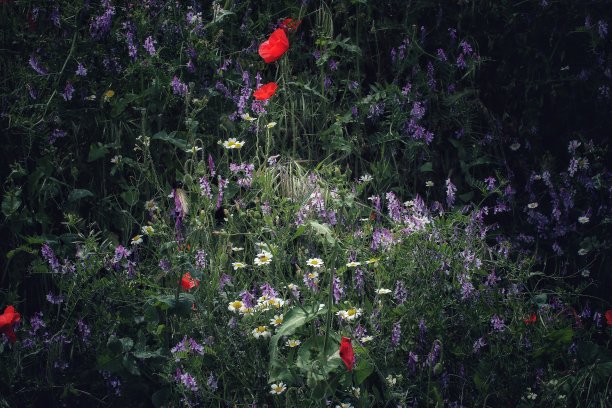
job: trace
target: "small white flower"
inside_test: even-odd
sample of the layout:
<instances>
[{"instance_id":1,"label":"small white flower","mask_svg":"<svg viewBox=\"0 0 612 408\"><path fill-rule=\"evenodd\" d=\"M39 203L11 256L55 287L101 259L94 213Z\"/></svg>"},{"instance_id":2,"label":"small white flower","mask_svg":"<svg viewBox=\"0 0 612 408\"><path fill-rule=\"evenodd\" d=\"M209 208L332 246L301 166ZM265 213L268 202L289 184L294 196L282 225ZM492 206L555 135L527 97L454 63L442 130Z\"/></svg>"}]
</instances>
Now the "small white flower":
<instances>
[{"instance_id":1,"label":"small white flower","mask_svg":"<svg viewBox=\"0 0 612 408\"><path fill-rule=\"evenodd\" d=\"M266 127L266 128L271 129L277 125L277 123L275 122L271 122L267 124Z\"/></svg>"},{"instance_id":2,"label":"small white flower","mask_svg":"<svg viewBox=\"0 0 612 408\"><path fill-rule=\"evenodd\" d=\"M526 206L530 209L534 209L537 208L539 204L536 202L531 202L533 203L530 203Z\"/></svg>"},{"instance_id":3,"label":"small white flower","mask_svg":"<svg viewBox=\"0 0 612 408\"><path fill-rule=\"evenodd\" d=\"M293 283L289 283L287 286L287 288L291 290L295 290L299 288L298 287L297 285Z\"/></svg>"},{"instance_id":4,"label":"small white flower","mask_svg":"<svg viewBox=\"0 0 612 408\"><path fill-rule=\"evenodd\" d=\"M234 271L245 268L247 265L245 263L239 262L232 263L232 264Z\"/></svg>"},{"instance_id":5,"label":"small white flower","mask_svg":"<svg viewBox=\"0 0 612 408\"><path fill-rule=\"evenodd\" d=\"M378 258L371 258L364 262L368 265L377 265L380 259Z\"/></svg>"},{"instance_id":6,"label":"small white flower","mask_svg":"<svg viewBox=\"0 0 612 408\"><path fill-rule=\"evenodd\" d=\"M360 388L351 387L351 393L355 398L359 399L360 397Z\"/></svg>"},{"instance_id":7,"label":"small white flower","mask_svg":"<svg viewBox=\"0 0 612 408\"><path fill-rule=\"evenodd\" d=\"M589 277L590 275L590 270L588 269L584 269L581 274L582 274L583 277Z\"/></svg>"},{"instance_id":8,"label":"small white flower","mask_svg":"<svg viewBox=\"0 0 612 408\"><path fill-rule=\"evenodd\" d=\"M119 164L122 160L122 155L116 155L110 159L110 162L114 164Z\"/></svg>"},{"instance_id":9,"label":"small white flower","mask_svg":"<svg viewBox=\"0 0 612 408\"><path fill-rule=\"evenodd\" d=\"M231 247L232 251L237 252L243 251L245 249L242 247L232 247L232 249Z\"/></svg>"},{"instance_id":10,"label":"small white flower","mask_svg":"<svg viewBox=\"0 0 612 408\"><path fill-rule=\"evenodd\" d=\"M364 336L359 339L361 341L359 342L365 343L369 342L373 340L373 336L369 335L365 336Z\"/></svg>"},{"instance_id":11,"label":"small white flower","mask_svg":"<svg viewBox=\"0 0 612 408\"><path fill-rule=\"evenodd\" d=\"M353 408L353 405L349 403L341 403L340 405L336 405L336 408Z\"/></svg>"},{"instance_id":12,"label":"small white flower","mask_svg":"<svg viewBox=\"0 0 612 408\"><path fill-rule=\"evenodd\" d=\"M301 343L301 341L297 339L289 339L288 341L287 339L286 345L287 347L294 348L300 345Z\"/></svg>"},{"instance_id":13,"label":"small white flower","mask_svg":"<svg viewBox=\"0 0 612 408\"><path fill-rule=\"evenodd\" d=\"M145 209L150 212L157 211L159 208L156 202L152 200L149 200L145 202Z\"/></svg>"},{"instance_id":14,"label":"small white flower","mask_svg":"<svg viewBox=\"0 0 612 408\"><path fill-rule=\"evenodd\" d=\"M375 293L379 295L383 295L388 294L392 292L392 290L385 288L380 288L375 290Z\"/></svg>"},{"instance_id":15,"label":"small white flower","mask_svg":"<svg viewBox=\"0 0 612 408\"><path fill-rule=\"evenodd\" d=\"M251 122L257 120L256 118L252 117L247 113L243 114L242 113L241 117L243 120Z\"/></svg>"},{"instance_id":16,"label":"small white flower","mask_svg":"<svg viewBox=\"0 0 612 408\"><path fill-rule=\"evenodd\" d=\"M361 316L362 312L362 309L356 308L355 309L354 307L349 309L336 312L336 315L340 317L341 319L349 321L354 320Z\"/></svg>"},{"instance_id":17,"label":"small white flower","mask_svg":"<svg viewBox=\"0 0 612 408\"><path fill-rule=\"evenodd\" d=\"M274 395L279 395L283 393L287 388L287 386L282 382L277 383L279 384L271 384L271 389L270 393Z\"/></svg>"},{"instance_id":18,"label":"small white flower","mask_svg":"<svg viewBox=\"0 0 612 408\"><path fill-rule=\"evenodd\" d=\"M137 235L132 238L131 243L133 245L137 245L142 243L143 242L143 238L142 235Z\"/></svg>"},{"instance_id":19,"label":"small white flower","mask_svg":"<svg viewBox=\"0 0 612 408\"><path fill-rule=\"evenodd\" d=\"M578 222L582 224L585 224L589 222L590 220L590 218L586 216L582 216L578 218Z\"/></svg>"},{"instance_id":20,"label":"small white flower","mask_svg":"<svg viewBox=\"0 0 612 408\"><path fill-rule=\"evenodd\" d=\"M252 335L256 338L266 338L271 336L271 334L267 327L268 326L258 326L258 327L252 330Z\"/></svg>"},{"instance_id":21,"label":"small white flower","mask_svg":"<svg viewBox=\"0 0 612 408\"><path fill-rule=\"evenodd\" d=\"M319 268L323 266L324 264L324 262L319 258L311 258L306 261L306 263L307 265L315 268Z\"/></svg>"},{"instance_id":22,"label":"small white flower","mask_svg":"<svg viewBox=\"0 0 612 408\"><path fill-rule=\"evenodd\" d=\"M257 256L254 260L254 264L257 266L268 265L271 263L273 257L272 254L266 251L262 251L261 253L257 254Z\"/></svg>"},{"instance_id":23,"label":"small white flower","mask_svg":"<svg viewBox=\"0 0 612 408\"><path fill-rule=\"evenodd\" d=\"M239 141L235 138L231 138L223 142L223 146L227 149L240 149L246 143L243 141Z\"/></svg>"},{"instance_id":24,"label":"small white flower","mask_svg":"<svg viewBox=\"0 0 612 408\"><path fill-rule=\"evenodd\" d=\"M229 303L228 308L228 310L236 313L240 311L240 310L244 308L243 302L239 300L235 300L235 301Z\"/></svg>"},{"instance_id":25,"label":"small white flower","mask_svg":"<svg viewBox=\"0 0 612 408\"><path fill-rule=\"evenodd\" d=\"M143 234L150 236L154 234L154 232L155 232L153 227L149 225L145 225L147 226L143 226L142 229Z\"/></svg>"},{"instance_id":26,"label":"small white flower","mask_svg":"<svg viewBox=\"0 0 612 408\"><path fill-rule=\"evenodd\" d=\"M392 376L390 373L386 378L387 384L391 387L395 386L397 383L397 378Z\"/></svg>"},{"instance_id":27,"label":"small white flower","mask_svg":"<svg viewBox=\"0 0 612 408\"><path fill-rule=\"evenodd\" d=\"M367 183L373 180L373 177L369 174L363 174L359 179L360 182L363 183Z\"/></svg>"},{"instance_id":28,"label":"small white flower","mask_svg":"<svg viewBox=\"0 0 612 408\"><path fill-rule=\"evenodd\" d=\"M578 255L582 256L586 255L589 251L586 249L582 248L578 251Z\"/></svg>"},{"instance_id":29,"label":"small white flower","mask_svg":"<svg viewBox=\"0 0 612 408\"><path fill-rule=\"evenodd\" d=\"M516 151L521 147L520 143L516 142L514 143L509 146L512 151Z\"/></svg>"},{"instance_id":30,"label":"small white flower","mask_svg":"<svg viewBox=\"0 0 612 408\"><path fill-rule=\"evenodd\" d=\"M187 154L188 153L196 154L197 152L202 150L202 148L197 146L190 147L192 148L186 150Z\"/></svg>"},{"instance_id":31,"label":"small white flower","mask_svg":"<svg viewBox=\"0 0 612 408\"><path fill-rule=\"evenodd\" d=\"M427 187L432 187L434 186L434 182L430 180L428 180L428 182L427 180L425 184L426 186Z\"/></svg>"},{"instance_id":32,"label":"small white flower","mask_svg":"<svg viewBox=\"0 0 612 408\"><path fill-rule=\"evenodd\" d=\"M283 321L284 315L275 315L273 319L270 319L270 322L273 326L278 327L283 323Z\"/></svg>"},{"instance_id":33,"label":"small white flower","mask_svg":"<svg viewBox=\"0 0 612 408\"><path fill-rule=\"evenodd\" d=\"M346 263L346 267L353 268L361 265L361 263L359 262L353 261Z\"/></svg>"}]
</instances>

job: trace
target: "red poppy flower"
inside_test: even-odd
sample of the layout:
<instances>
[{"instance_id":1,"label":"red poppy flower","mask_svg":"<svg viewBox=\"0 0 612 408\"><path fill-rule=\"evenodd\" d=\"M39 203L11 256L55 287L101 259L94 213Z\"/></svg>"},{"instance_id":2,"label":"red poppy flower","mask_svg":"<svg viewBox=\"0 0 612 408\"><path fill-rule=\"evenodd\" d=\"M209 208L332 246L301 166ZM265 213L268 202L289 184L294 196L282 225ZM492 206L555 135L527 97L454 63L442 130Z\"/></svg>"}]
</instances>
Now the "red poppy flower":
<instances>
[{"instance_id":1,"label":"red poppy flower","mask_svg":"<svg viewBox=\"0 0 612 408\"><path fill-rule=\"evenodd\" d=\"M348 371L352 371L354 364L354 352L352 346L351 339L344 337L342 337L339 353L342 360L346 366Z\"/></svg>"},{"instance_id":2,"label":"red poppy flower","mask_svg":"<svg viewBox=\"0 0 612 408\"><path fill-rule=\"evenodd\" d=\"M270 36L268 40L264 41L259 47L259 54L264 60L267 63L273 62L279 59L289 48L289 41L283 29L279 28L273 32Z\"/></svg>"},{"instance_id":3,"label":"red poppy flower","mask_svg":"<svg viewBox=\"0 0 612 408\"><path fill-rule=\"evenodd\" d=\"M260 87L255 91L254 91L253 95L256 100L266 100L270 98L270 97L274 95L278 87L278 85L274 82L270 82Z\"/></svg>"},{"instance_id":4,"label":"red poppy flower","mask_svg":"<svg viewBox=\"0 0 612 408\"><path fill-rule=\"evenodd\" d=\"M537 318L536 314L532 314L531 316L525 319L524 320L525 324L532 324L536 323L537 319Z\"/></svg>"},{"instance_id":5,"label":"red poppy flower","mask_svg":"<svg viewBox=\"0 0 612 408\"><path fill-rule=\"evenodd\" d=\"M612 325L612 310L608 310L605 312L605 316L607 323L607 325Z\"/></svg>"},{"instance_id":6,"label":"red poppy flower","mask_svg":"<svg viewBox=\"0 0 612 408\"><path fill-rule=\"evenodd\" d=\"M189 273L185 273L182 277L180 283L182 288L186 291L188 291L193 288L199 286L199 280L192 277Z\"/></svg>"},{"instance_id":7,"label":"red poppy flower","mask_svg":"<svg viewBox=\"0 0 612 408\"><path fill-rule=\"evenodd\" d=\"M0 333L4 333L13 344L16 340L16 336L13 329L14 324L18 323L20 320L20 314L16 312L13 306L7 306L0 318Z\"/></svg>"},{"instance_id":8,"label":"red poppy flower","mask_svg":"<svg viewBox=\"0 0 612 408\"><path fill-rule=\"evenodd\" d=\"M285 32L290 33L296 32L298 28L302 21L303 20L294 20L291 18L287 18L280 23L280 28L284 30Z\"/></svg>"}]
</instances>

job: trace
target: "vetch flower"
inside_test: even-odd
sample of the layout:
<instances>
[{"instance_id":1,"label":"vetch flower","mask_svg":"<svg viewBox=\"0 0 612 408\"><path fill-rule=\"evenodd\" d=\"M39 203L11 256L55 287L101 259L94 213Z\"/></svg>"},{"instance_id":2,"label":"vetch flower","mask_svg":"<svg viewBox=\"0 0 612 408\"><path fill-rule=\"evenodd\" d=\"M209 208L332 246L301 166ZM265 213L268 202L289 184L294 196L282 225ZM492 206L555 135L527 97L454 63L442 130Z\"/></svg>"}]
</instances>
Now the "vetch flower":
<instances>
[{"instance_id":1,"label":"vetch flower","mask_svg":"<svg viewBox=\"0 0 612 408\"><path fill-rule=\"evenodd\" d=\"M16 337L13 326L20 321L20 314L16 312L14 306L11 305L6 307L2 315L0 315L0 333L5 334L11 343L15 343Z\"/></svg>"},{"instance_id":2,"label":"vetch flower","mask_svg":"<svg viewBox=\"0 0 612 408\"><path fill-rule=\"evenodd\" d=\"M315 268L319 268L323 266L324 264L324 262L319 258L311 258L306 261L306 264Z\"/></svg>"},{"instance_id":3,"label":"vetch flower","mask_svg":"<svg viewBox=\"0 0 612 408\"><path fill-rule=\"evenodd\" d=\"M180 284L182 288L186 291L188 291L193 288L199 286L199 280L195 278L191 277L190 273L186 273L182 276Z\"/></svg>"},{"instance_id":4,"label":"vetch flower","mask_svg":"<svg viewBox=\"0 0 612 408\"><path fill-rule=\"evenodd\" d=\"M287 388L285 384L282 382L280 382L276 384L271 384L271 389L270 393L274 395L279 395L283 393Z\"/></svg>"},{"instance_id":5,"label":"vetch flower","mask_svg":"<svg viewBox=\"0 0 612 408\"><path fill-rule=\"evenodd\" d=\"M354 357L354 353L351 341L351 339L346 337L342 337L339 352L341 358L347 368L348 371L352 371L354 364L355 359Z\"/></svg>"},{"instance_id":6,"label":"vetch flower","mask_svg":"<svg viewBox=\"0 0 612 408\"><path fill-rule=\"evenodd\" d=\"M255 338L266 338L271 336L271 334L267 327L268 326L258 326L257 328L253 329L252 333Z\"/></svg>"},{"instance_id":7,"label":"vetch flower","mask_svg":"<svg viewBox=\"0 0 612 408\"><path fill-rule=\"evenodd\" d=\"M260 87L255 91L254 91L253 95L256 100L266 100L273 96L278 88L278 85L274 82L270 82Z\"/></svg>"},{"instance_id":8,"label":"vetch flower","mask_svg":"<svg viewBox=\"0 0 612 408\"><path fill-rule=\"evenodd\" d=\"M285 343L287 347L294 348L300 345L301 343L301 341L297 339L290 339Z\"/></svg>"},{"instance_id":9,"label":"vetch flower","mask_svg":"<svg viewBox=\"0 0 612 408\"><path fill-rule=\"evenodd\" d=\"M269 38L260 45L258 51L259 55L263 58L266 63L270 63L275 61L279 59L289 48L289 41L283 29L279 28L272 33Z\"/></svg>"}]
</instances>

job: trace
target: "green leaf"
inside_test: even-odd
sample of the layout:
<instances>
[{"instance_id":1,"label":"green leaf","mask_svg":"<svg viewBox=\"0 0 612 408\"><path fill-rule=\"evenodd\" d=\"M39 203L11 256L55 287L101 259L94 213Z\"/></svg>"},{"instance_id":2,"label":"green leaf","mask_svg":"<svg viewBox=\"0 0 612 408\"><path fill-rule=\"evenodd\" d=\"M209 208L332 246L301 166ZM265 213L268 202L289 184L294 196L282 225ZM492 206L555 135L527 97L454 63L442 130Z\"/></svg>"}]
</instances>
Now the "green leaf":
<instances>
[{"instance_id":1,"label":"green leaf","mask_svg":"<svg viewBox=\"0 0 612 408\"><path fill-rule=\"evenodd\" d=\"M121 193L121 198L130 206L135 206L139 199L139 194L138 190L134 189L129 189Z\"/></svg>"},{"instance_id":2,"label":"green leaf","mask_svg":"<svg viewBox=\"0 0 612 408\"><path fill-rule=\"evenodd\" d=\"M362 383L373 373L374 369L373 365L370 362L364 355L358 362L354 370L355 385L359 385Z\"/></svg>"},{"instance_id":3,"label":"green leaf","mask_svg":"<svg viewBox=\"0 0 612 408\"><path fill-rule=\"evenodd\" d=\"M172 132L169 134L165 131L160 131L151 137L152 140L161 140L169 143L183 150L187 148L187 144L185 140L175 138L176 132Z\"/></svg>"},{"instance_id":4,"label":"green leaf","mask_svg":"<svg viewBox=\"0 0 612 408\"><path fill-rule=\"evenodd\" d=\"M427 162L420 166L419 171L422 172L431 172L433 171L433 167L432 162Z\"/></svg>"},{"instance_id":5,"label":"green leaf","mask_svg":"<svg viewBox=\"0 0 612 408\"><path fill-rule=\"evenodd\" d=\"M91 191L84 189L75 189L70 192L68 196L68 200L71 202L77 201L83 198L88 197L94 197L94 195Z\"/></svg>"},{"instance_id":6,"label":"green leaf","mask_svg":"<svg viewBox=\"0 0 612 408\"><path fill-rule=\"evenodd\" d=\"M18 210L22 203L21 198L21 189L13 189L7 193L2 201L1 208L3 213L6 217L10 217L13 214Z\"/></svg>"},{"instance_id":7,"label":"green leaf","mask_svg":"<svg viewBox=\"0 0 612 408\"><path fill-rule=\"evenodd\" d=\"M95 161L104 157L109 153L109 149L104 145L98 142L97 144L91 144L89 148L89 152L87 162L91 162Z\"/></svg>"}]
</instances>

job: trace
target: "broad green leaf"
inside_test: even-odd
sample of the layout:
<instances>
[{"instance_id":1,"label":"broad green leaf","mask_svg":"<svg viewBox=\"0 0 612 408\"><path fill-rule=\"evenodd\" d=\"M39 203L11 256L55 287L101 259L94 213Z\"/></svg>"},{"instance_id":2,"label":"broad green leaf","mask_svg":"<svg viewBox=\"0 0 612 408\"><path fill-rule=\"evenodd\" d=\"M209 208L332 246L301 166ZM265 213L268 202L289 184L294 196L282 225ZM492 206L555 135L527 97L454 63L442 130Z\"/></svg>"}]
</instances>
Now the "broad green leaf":
<instances>
[{"instance_id":1,"label":"broad green leaf","mask_svg":"<svg viewBox=\"0 0 612 408\"><path fill-rule=\"evenodd\" d=\"M91 162L95 161L104 157L109 153L109 148L108 150L107 146L100 144L102 143L99 143L95 144L91 144L89 148L89 152L87 162Z\"/></svg>"},{"instance_id":2,"label":"broad green leaf","mask_svg":"<svg viewBox=\"0 0 612 408\"><path fill-rule=\"evenodd\" d=\"M70 192L68 196L68 200L71 202L77 201L83 198L88 197L94 197L94 195L91 191L84 189L75 189Z\"/></svg>"}]
</instances>

